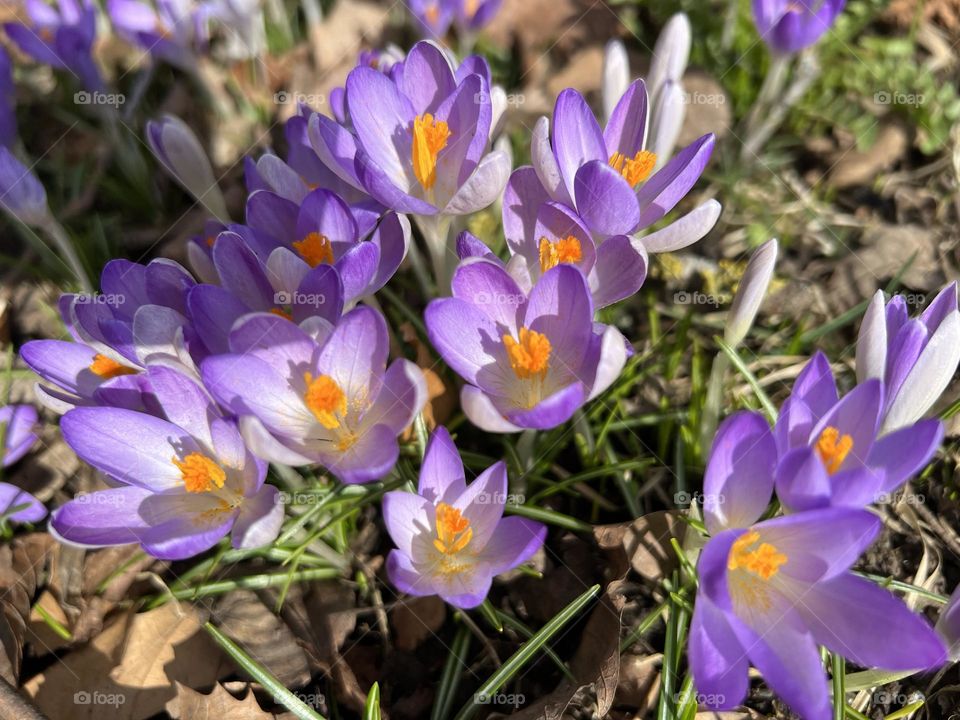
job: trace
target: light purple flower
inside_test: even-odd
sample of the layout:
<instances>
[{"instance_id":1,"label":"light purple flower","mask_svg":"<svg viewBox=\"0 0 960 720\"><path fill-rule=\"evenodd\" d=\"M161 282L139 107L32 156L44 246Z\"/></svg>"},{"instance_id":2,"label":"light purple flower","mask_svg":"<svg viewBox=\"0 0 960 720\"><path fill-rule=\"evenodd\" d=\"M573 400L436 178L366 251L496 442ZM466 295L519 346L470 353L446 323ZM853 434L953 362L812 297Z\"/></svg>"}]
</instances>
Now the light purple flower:
<instances>
[{"instance_id":1,"label":"light purple flower","mask_svg":"<svg viewBox=\"0 0 960 720\"><path fill-rule=\"evenodd\" d=\"M17 126L15 110L16 106L16 89L13 77L11 60L6 50L0 46L0 144L11 149L17 140Z\"/></svg>"},{"instance_id":2,"label":"light purple flower","mask_svg":"<svg viewBox=\"0 0 960 720\"><path fill-rule=\"evenodd\" d=\"M879 533L881 520L864 510L841 508L821 509L760 521L774 489L777 447L764 419L752 413L739 413L723 422L712 448L704 481L704 522L712 536L700 555L698 573L700 580L690 632L689 657L696 690L712 709L730 709L742 703L749 689L748 664L756 667L774 692L805 720L828 720L832 715L830 695L818 648L820 644L860 665L894 671L935 668L947 660L943 644L927 623L884 589L848 571Z\"/></svg>"},{"instance_id":3,"label":"light purple flower","mask_svg":"<svg viewBox=\"0 0 960 720\"><path fill-rule=\"evenodd\" d=\"M287 248L279 247L272 251L265 262L261 261L241 235L233 231L223 231L217 238L212 251L212 258L218 275L219 285L205 284L191 288L187 300L189 314L195 336L203 343L205 354L219 354L229 352L229 334L240 318L253 312L270 312L300 323L317 316L334 325L338 321L343 309L343 287L339 274L333 265L321 264L313 268Z\"/></svg>"},{"instance_id":4,"label":"light purple flower","mask_svg":"<svg viewBox=\"0 0 960 720\"><path fill-rule=\"evenodd\" d=\"M36 409L32 405L20 404L0 406L0 463L0 468L7 467L13 464L25 455L36 442L38 438L35 432L38 418Z\"/></svg>"},{"instance_id":5,"label":"light purple flower","mask_svg":"<svg viewBox=\"0 0 960 720\"><path fill-rule=\"evenodd\" d=\"M35 523L46 517L47 511L44 505L31 494L12 484L0 481L0 517L9 520Z\"/></svg>"},{"instance_id":6,"label":"light purple flower","mask_svg":"<svg viewBox=\"0 0 960 720\"><path fill-rule=\"evenodd\" d=\"M475 32L491 22L499 10L502 4L502 0L455 0L455 22L463 33Z\"/></svg>"},{"instance_id":7,"label":"light purple flower","mask_svg":"<svg viewBox=\"0 0 960 720\"><path fill-rule=\"evenodd\" d=\"M845 0L752 0L754 22L761 37L773 53L783 55L794 53L814 44L830 29L845 5Z\"/></svg>"},{"instance_id":8,"label":"light purple flower","mask_svg":"<svg viewBox=\"0 0 960 720\"><path fill-rule=\"evenodd\" d=\"M793 511L827 506L862 507L886 498L929 462L942 441L943 425L937 420L923 420L884 435L879 432L885 392L882 383L876 379L868 379L840 398L829 363L823 353L817 353L797 377L791 394L781 408L774 431L778 453L781 458L777 490L783 506Z\"/></svg>"},{"instance_id":9,"label":"light purple flower","mask_svg":"<svg viewBox=\"0 0 960 720\"><path fill-rule=\"evenodd\" d=\"M345 483L362 483L382 478L393 468L399 453L397 436L411 423L426 401L426 382L418 366L402 358L387 366L389 346L386 322L370 307L360 306L345 314L335 327L315 317L308 331L274 314L253 315L240 322L230 336L231 354L208 358L201 367L204 382L217 399L237 415L245 441L256 454L272 462L298 466L319 463Z\"/></svg>"},{"instance_id":10,"label":"light purple flower","mask_svg":"<svg viewBox=\"0 0 960 720\"><path fill-rule=\"evenodd\" d=\"M611 238L637 236L670 212L691 189L705 168L714 147L713 134L703 135L657 169L662 160L647 146L648 98L644 81L638 80L631 84L614 109L603 131L583 97L573 89L564 90L557 99L552 124L542 117L535 126L531 143L532 171L523 166L513 173L505 198L504 213L513 201L527 207L535 198L533 174L539 181L548 199L574 209L591 232L598 245ZM720 213L720 204L711 199L669 225L634 241L648 252L675 251L698 241L713 227Z\"/></svg>"},{"instance_id":11,"label":"light purple flower","mask_svg":"<svg viewBox=\"0 0 960 720\"><path fill-rule=\"evenodd\" d=\"M33 227L45 227L51 220L44 187L30 169L24 166L6 146L0 146L0 206L10 215L26 225Z\"/></svg>"},{"instance_id":12,"label":"light purple flower","mask_svg":"<svg viewBox=\"0 0 960 720\"><path fill-rule=\"evenodd\" d=\"M192 0L155 0L155 7L140 0L108 0L107 12L119 34L156 57L191 72L197 60L197 53L205 48L207 36L205 19L200 7Z\"/></svg>"},{"instance_id":13,"label":"light purple flower","mask_svg":"<svg viewBox=\"0 0 960 720\"><path fill-rule=\"evenodd\" d=\"M458 0L410 0L408 7L414 19L415 29L422 37L442 39L447 33L457 14Z\"/></svg>"},{"instance_id":14,"label":"light purple flower","mask_svg":"<svg viewBox=\"0 0 960 720\"><path fill-rule=\"evenodd\" d=\"M63 295L60 300L60 313L73 340L35 340L22 345L21 356L26 364L54 387L37 385L36 392L41 402L54 411L63 412L77 405L97 404L143 409L143 370L151 362L161 362L177 366L189 374L195 374L192 350L199 346L187 316L187 294L196 283L186 270L171 260L157 259L144 266L124 260L112 260L102 269L100 294Z\"/></svg>"},{"instance_id":15,"label":"light purple flower","mask_svg":"<svg viewBox=\"0 0 960 720\"><path fill-rule=\"evenodd\" d=\"M56 8L41 0L26 0L25 7L29 20L27 24L5 23L4 28L11 40L25 53L38 62L69 71L77 77L80 85L90 92L101 92L105 86L92 55L92 48L96 34L96 7L91 0L58 0Z\"/></svg>"},{"instance_id":16,"label":"light purple flower","mask_svg":"<svg viewBox=\"0 0 960 720\"><path fill-rule=\"evenodd\" d=\"M617 378L626 361L626 341L613 326L593 326L594 307L586 279L577 268L562 264L546 272L527 295L501 265L482 258L472 258L458 266L452 281L453 297L431 301L424 314L430 340L448 365L467 381L461 393L461 405L466 415L476 426L491 432L515 432L525 428L549 429L567 421L582 404L600 394Z\"/></svg>"},{"instance_id":17,"label":"light purple flower","mask_svg":"<svg viewBox=\"0 0 960 720\"><path fill-rule=\"evenodd\" d=\"M275 487L263 484L268 466L246 449L234 422L225 418L201 385L169 368L153 367L148 370L150 383L163 414L163 418L124 409L99 407L76 408L61 419L63 437L80 458L107 474L118 486L76 498L54 512L51 527L67 543L93 547L137 543L151 556L172 560L190 557L209 549L231 532L233 548L253 548L271 543L277 535L284 513Z\"/></svg>"},{"instance_id":18,"label":"light purple flower","mask_svg":"<svg viewBox=\"0 0 960 720\"><path fill-rule=\"evenodd\" d=\"M687 66L692 39L692 33L689 20L684 13L677 13L670 18L659 35L654 47L646 83L649 98L650 138L647 144L649 148L657 157L657 164L661 165L671 156L678 136L682 128L687 104L682 84L682 78ZM602 98L605 118L609 121L619 100L628 90L631 77L627 52L621 41L615 39L608 42L605 50L602 88Z\"/></svg>"},{"instance_id":19,"label":"light purple flower","mask_svg":"<svg viewBox=\"0 0 960 720\"><path fill-rule=\"evenodd\" d=\"M447 54L431 42L419 42L413 47L394 80L370 67L356 67L347 78L346 102L356 135L355 173L369 194L391 209L423 216L470 214L491 204L499 197L509 174L509 159L502 151L487 152L493 113L489 84L489 69L482 59L474 55L455 68ZM345 147L340 156L352 157Z\"/></svg>"},{"instance_id":20,"label":"light purple flower","mask_svg":"<svg viewBox=\"0 0 960 720\"><path fill-rule=\"evenodd\" d=\"M910 319L904 297L897 295L885 303L882 291L878 291L870 303L864 316L857 343L856 363L858 381L863 382L871 378L878 378L884 382L885 399L882 411L882 431L890 432L913 423L924 415L937 401L952 379L960 362L960 315L957 304L957 283L952 283L943 289L925 311L918 318Z\"/></svg>"},{"instance_id":21,"label":"light purple flower","mask_svg":"<svg viewBox=\"0 0 960 720\"><path fill-rule=\"evenodd\" d=\"M502 461L484 471L468 486L465 481L464 466L446 428L438 427L429 440L420 473L417 494L399 491L388 492L383 499L384 522L391 537L397 546L388 556L387 571L392 583L403 592L417 596L439 595L447 603L465 609L479 606L487 596L494 576L514 568L528 560L542 545L546 536L546 527L540 523L521 517L503 517L507 491L507 471Z\"/></svg>"},{"instance_id":22,"label":"light purple flower","mask_svg":"<svg viewBox=\"0 0 960 720\"><path fill-rule=\"evenodd\" d=\"M276 248L286 248L310 268L325 264L333 265L341 276L345 303L351 303L380 289L395 273L406 254L410 239L410 222L402 215L390 212L381 219L369 240L363 240L354 215L346 203L334 193L320 187L306 194L300 204L268 190L256 190L247 201L247 223L255 232L246 236L253 249L265 263Z\"/></svg>"},{"instance_id":23,"label":"light purple flower","mask_svg":"<svg viewBox=\"0 0 960 720\"><path fill-rule=\"evenodd\" d=\"M960 661L960 584L954 590L947 603L941 611L935 628L947 646L950 660L956 662Z\"/></svg>"}]
</instances>

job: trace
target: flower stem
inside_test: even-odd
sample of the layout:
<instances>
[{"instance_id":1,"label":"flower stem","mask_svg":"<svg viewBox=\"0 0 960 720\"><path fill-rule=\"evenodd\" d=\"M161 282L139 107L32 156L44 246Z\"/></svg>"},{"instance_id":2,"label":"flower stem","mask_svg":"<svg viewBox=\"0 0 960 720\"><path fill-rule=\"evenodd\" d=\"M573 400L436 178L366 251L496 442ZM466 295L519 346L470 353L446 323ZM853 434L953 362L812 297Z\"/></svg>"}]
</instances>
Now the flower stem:
<instances>
[{"instance_id":1,"label":"flower stem","mask_svg":"<svg viewBox=\"0 0 960 720\"><path fill-rule=\"evenodd\" d=\"M63 227L51 216L49 221L43 224L40 228L49 238L62 254L62 258L75 276L84 293L93 293L93 287L88 275L71 241Z\"/></svg>"}]
</instances>

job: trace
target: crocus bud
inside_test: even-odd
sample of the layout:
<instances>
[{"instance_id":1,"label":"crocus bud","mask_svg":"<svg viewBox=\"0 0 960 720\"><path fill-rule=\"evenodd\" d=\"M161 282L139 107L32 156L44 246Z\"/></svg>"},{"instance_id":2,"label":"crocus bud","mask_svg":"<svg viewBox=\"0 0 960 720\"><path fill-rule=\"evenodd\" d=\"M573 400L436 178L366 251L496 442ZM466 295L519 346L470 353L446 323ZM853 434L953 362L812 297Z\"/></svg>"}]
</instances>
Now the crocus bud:
<instances>
[{"instance_id":1,"label":"crocus bud","mask_svg":"<svg viewBox=\"0 0 960 720\"><path fill-rule=\"evenodd\" d=\"M668 81L679 82L684 74L689 58L692 36L690 22L685 13L677 13L671 17L659 35L654 48L649 72L647 77L649 94L655 98L663 85Z\"/></svg>"},{"instance_id":2,"label":"crocus bud","mask_svg":"<svg viewBox=\"0 0 960 720\"><path fill-rule=\"evenodd\" d=\"M824 34L828 31L845 5L845 0L753 0L753 12L755 24L762 40L766 43L771 52L777 55L787 55L798 52L814 44Z\"/></svg>"},{"instance_id":3,"label":"crocus bud","mask_svg":"<svg viewBox=\"0 0 960 720\"><path fill-rule=\"evenodd\" d=\"M882 431L886 433L911 424L922 417L937 401L952 379L960 362L960 314L958 310L957 283L946 286L919 317L910 319L904 297L895 296L885 303L881 292L875 295L867 309L858 336L856 357L858 382L863 382L877 377L884 382L884 406Z\"/></svg>"},{"instance_id":4,"label":"crocus bud","mask_svg":"<svg viewBox=\"0 0 960 720\"><path fill-rule=\"evenodd\" d=\"M0 146L0 206L12 216L29 226L38 227L47 225L50 219L45 190L34 174L17 159L8 148Z\"/></svg>"},{"instance_id":5,"label":"crocus bud","mask_svg":"<svg viewBox=\"0 0 960 720\"><path fill-rule=\"evenodd\" d=\"M622 42L616 39L612 39L606 45L604 57L602 83L602 94L604 117L609 119L616 105L627 89L630 83L630 73L628 56L625 47Z\"/></svg>"},{"instance_id":6,"label":"crocus bud","mask_svg":"<svg viewBox=\"0 0 960 720\"><path fill-rule=\"evenodd\" d=\"M751 257L746 268L729 312L724 337L726 343L731 346L736 346L743 340L752 325L772 277L778 252L778 244L776 239L772 239L756 250Z\"/></svg>"},{"instance_id":7,"label":"crocus bud","mask_svg":"<svg viewBox=\"0 0 960 720\"><path fill-rule=\"evenodd\" d=\"M199 140L189 127L180 119L172 115L164 115L160 119L147 122L146 134L147 140L153 154L175 180L216 218L223 222L229 222L224 199L215 178L209 161Z\"/></svg>"}]
</instances>

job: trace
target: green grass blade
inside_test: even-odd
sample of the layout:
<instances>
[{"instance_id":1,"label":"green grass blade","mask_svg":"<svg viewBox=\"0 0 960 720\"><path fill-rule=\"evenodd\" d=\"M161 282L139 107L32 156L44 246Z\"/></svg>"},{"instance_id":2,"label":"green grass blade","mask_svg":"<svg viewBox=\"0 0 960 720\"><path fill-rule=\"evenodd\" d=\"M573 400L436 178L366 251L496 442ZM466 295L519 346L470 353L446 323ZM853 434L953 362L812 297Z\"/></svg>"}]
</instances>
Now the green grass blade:
<instances>
[{"instance_id":1,"label":"green grass blade","mask_svg":"<svg viewBox=\"0 0 960 720\"><path fill-rule=\"evenodd\" d=\"M363 715L363 720L381 720L380 693L378 682L374 682L370 689L365 703Z\"/></svg>"},{"instance_id":2,"label":"green grass blade","mask_svg":"<svg viewBox=\"0 0 960 720\"><path fill-rule=\"evenodd\" d=\"M492 696L499 690L525 665L532 660L541 648L568 623L580 614L582 610L594 600L600 591L600 585L596 584L578 597L552 619L528 641L523 644L476 692L473 699L464 706L456 717L456 720L468 720L480 707L476 702L476 698Z\"/></svg>"},{"instance_id":3,"label":"green grass blade","mask_svg":"<svg viewBox=\"0 0 960 720\"><path fill-rule=\"evenodd\" d=\"M301 720L327 720L304 703L267 670L250 657L245 651L217 628L210 622L205 622L204 628L237 665L271 693L275 701L283 705Z\"/></svg>"},{"instance_id":4,"label":"green grass blade","mask_svg":"<svg viewBox=\"0 0 960 720\"><path fill-rule=\"evenodd\" d=\"M727 345L719 336L716 341L724 352L728 357L735 368L741 373L753 390L770 421L775 423L778 412L776 407L761 386L759 382L740 357L736 350Z\"/></svg>"},{"instance_id":5,"label":"green grass blade","mask_svg":"<svg viewBox=\"0 0 960 720\"><path fill-rule=\"evenodd\" d=\"M448 717L459 685L462 670L467 666L467 659L471 637L469 626L461 623L458 628L451 647L438 688L430 720L443 720Z\"/></svg>"}]
</instances>

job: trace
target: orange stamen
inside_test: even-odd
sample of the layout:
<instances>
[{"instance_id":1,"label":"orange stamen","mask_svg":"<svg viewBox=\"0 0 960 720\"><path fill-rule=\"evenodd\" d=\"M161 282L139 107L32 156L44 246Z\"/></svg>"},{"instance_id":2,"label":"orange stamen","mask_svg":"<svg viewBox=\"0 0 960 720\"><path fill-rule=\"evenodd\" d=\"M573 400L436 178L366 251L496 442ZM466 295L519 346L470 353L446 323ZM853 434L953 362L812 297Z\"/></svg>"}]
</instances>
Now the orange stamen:
<instances>
[{"instance_id":1,"label":"orange stamen","mask_svg":"<svg viewBox=\"0 0 960 720\"><path fill-rule=\"evenodd\" d=\"M609 158L609 165L624 177L631 187L635 187L649 177L655 167L657 159L656 154L642 149L632 159L625 157L621 152L616 152Z\"/></svg>"},{"instance_id":2,"label":"orange stamen","mask_svg":"<svg viewBox=\"0 0 960 720\"><path fill-rule=\"evenodd\" d=\"M181 472L184 485L187 491L192 493L209 492L223 487L226 479L226 473L218 464L208 457L200 453L195 452L188 455L182 461L175 457L171 461Z\"/></svg>"},{"instance_id":3,"label":"orange stamen","mask_svg":"<svg viewBox=\"0 0 960 720\"><path fill-rule=\"evenodd\" d=\"M437 538L432 541L437 550L444 554L454 554L459 552L467 546L472 538L473 533L469 520L462 515L461 511L441 501L437 506L436 512Z\"/></svg>"},{"instance_id":4,"label":"orange stamen","mask_svg":"<svg viewBox=\"0 0 960 720\"><path fill-rule=\"evenodd\" d=\"M431 189L436 181L436 167L439 152L445 148L450 137L451 133L446 122L434 119L433 114L428 113L415 117L413 128L412 161L415 176L425 190Z\"/></svg>"},{"instance_id":5,"label":"orange stamen","mask_svg":"<svg viewBox=\"0 0 960 720\"><path fill-rule=\"evenodd\" d=\"M761 543L756 546L760 539L759 531L751 530L741 536L733 543L728 558L728 571L744 570L765 581L770 579L778 573L780 567L788 561L788 556L779 552L775 545L767 543Z\"/></svg>"},{"instance_id":6,"label":"orange stamen","mask_svg":"<svg viewBox=\"0 0 960 720\"><path fill-rule=\"evenodd\" d=\"M106 380L125 375L137 374L138 370L125 366L109 357L101 354L96 354L88 369L94 374Z\"/></svg>"},{"instance_id":7,"label":"orange stamen","mask_svg":"<svg viewBox=\"0 0 960 720\"><path fill-rule=\"evenodd\" d=\"M541 272L544 272L562 263L569 264L580 262L583 258L581 243L576 237L571 235L552 242L545 237L541 238L539 245L539 255Z\"/></svg>"},{"instance_id":8,"label":"orange stamen","mask_svg":"<svg viewBox=\"0 0 960 720\"><path fill-rule=\"evenodd\" d=\"M829 426L822 431L815 445L815 450L822 461L828 473L832 475L837 472L852 449L854 442L852 437L848 434L841 435L837 427Z\"/></svg>"},{"instance_id":9,"label":"orange stamen","mask_svg":"<svg viewBox=\"0 0 960 720\"><path fill-rule=\"evenodd\" d=\"M335 429L341 426L340 417L346 413L347 407L347 397L334 379L326 375L320 375L315 378L308 372L303 375L307 388L305 398L305 403L320 424L329 429Z\"/></svg>"},{"instance_id":10,"label":"orange stamen","mask_svg":"<svg viewBox=\"0 0 960 720\"><path fill-rule=\"evenodd\" d=\"M548 338L542 334L521 326L519 333L519 342L509 335L504 335L502 339L507 351L511 366L518 378L527 379L534 377L543 378L549 367L549 360L552 348Z\"/></svg>"},{"instance_id":11,"label":"orange stamen","mask_svg":"<svg viewBox=\"0 0 960 720\"><path fill-rule=\"evenodd\" d=\"M333 264L334 260L333 250L331 241L324 235L318 232L311 232L301 240L292 243L293 247L296 251L307 263L311 267L316 267L322 263Z\"/></svg>"}]
</instances>

